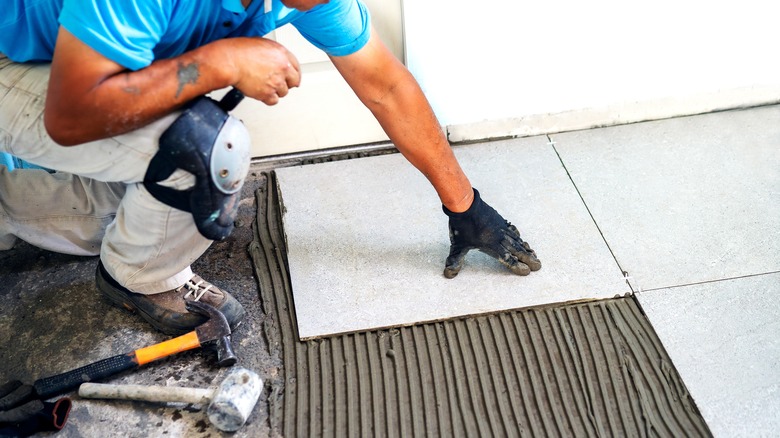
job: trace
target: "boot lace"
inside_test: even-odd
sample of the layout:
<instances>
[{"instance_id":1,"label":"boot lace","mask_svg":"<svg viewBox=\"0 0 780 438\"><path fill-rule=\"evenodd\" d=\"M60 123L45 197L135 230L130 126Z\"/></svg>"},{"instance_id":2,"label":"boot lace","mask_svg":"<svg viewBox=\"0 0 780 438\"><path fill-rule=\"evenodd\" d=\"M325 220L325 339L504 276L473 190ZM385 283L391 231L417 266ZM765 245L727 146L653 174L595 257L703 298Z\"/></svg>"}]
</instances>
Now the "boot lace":
<instances>
[{"instance_id":1,"label":"boot lace","mask_svg":"<svg viewBox=\"0 0 780 438\"><path fill-rule=\"evenodd\" d=\"M185 284L176 289L177 292L181 292L182 289L186 288L187 292L184 296L185 301L188 297L193 297L191 301L198 301L214 286L204 280L201 280L196 283L189 279Z\"/></svg>"}]
</instances>

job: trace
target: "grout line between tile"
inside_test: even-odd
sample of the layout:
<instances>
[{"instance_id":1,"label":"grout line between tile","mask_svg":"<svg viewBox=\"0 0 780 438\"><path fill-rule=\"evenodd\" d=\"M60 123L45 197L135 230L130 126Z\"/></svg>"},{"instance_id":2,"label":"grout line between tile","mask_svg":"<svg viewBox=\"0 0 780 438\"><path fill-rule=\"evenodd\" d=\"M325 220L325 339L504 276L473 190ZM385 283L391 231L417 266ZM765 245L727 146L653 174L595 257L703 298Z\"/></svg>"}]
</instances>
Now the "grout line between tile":
<instances>
[{"instance_id":1,"label":"grout line between tile","mask_svg":"<svg viewBox=\"0 0 780 438\"><path fill-rule=\"evenodd\" d=\"M649 288L651 289L643 289L642 292L647 292L668 289L680 288L685 287L712 283L756 277L767 275L780 274L780 270L772 271L760 273L750 274L732 277L710 280L668 286Z\"/></svg>"},{"instance_id":2,"label":"grout line between tile","mask_svg":"<svg viewBox=\"0 0 780 438\"><path fill-rule=\"evenodd\" d=\"M548 142L547 144L552 147L553 150L558 158L568 177L572 185L575 189L577 193L603 240L623 276L626 283L631 290L632 294L636 293L629 280L631 278L628 272L623 269L603 233L600 227L576 184L573 179L561 156L557 150L556 145L557 144L550 135L546 135Z\"/></svg>"}]
</instances>

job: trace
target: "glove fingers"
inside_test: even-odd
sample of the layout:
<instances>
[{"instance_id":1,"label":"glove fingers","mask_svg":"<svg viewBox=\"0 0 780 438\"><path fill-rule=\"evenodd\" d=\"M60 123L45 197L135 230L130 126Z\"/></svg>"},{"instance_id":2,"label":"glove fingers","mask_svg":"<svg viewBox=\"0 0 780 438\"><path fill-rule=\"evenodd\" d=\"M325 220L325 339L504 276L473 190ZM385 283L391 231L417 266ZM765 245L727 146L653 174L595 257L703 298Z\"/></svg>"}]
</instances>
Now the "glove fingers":
<instances>
[{"instance_id":1,"label":"glove fingers","mask_svg":"<svg viewBox=\"0 0 780 438\"><path fill-rule=\"evenodd\" d=\"M446 260L444 272L444 276L449 279L453 278L458 275L459 272L463 266L464 258L471 248L467 247L463 247L456 245L451 245L450 253Z\"/></svg>"},{"instance_id":2,"label":"glove fingers","mask_svg":"<svg viewBox=\"0 0 780 438\"><path fill-rule=\"evenodd\" d=\"M528 243L522 240L514 225L509 224L509 229L513 233L505 233L505 238L502 243L519 261L527 265L531 271L538 271L541 267L541 263L536 256L535 251L533 251Z\"/></svg>"},{"instance_id":3,"label":"glove fingers","mask_svg":"<svg viewBox=\"0 0 780 438\"><path fill-rule=\"evenodd\" d=\"M0 398L2 398L13 392L22 386L22 382L18 380L12 380L0 386Z\"/></svg>"},{"instance_id":4,"label":"glove fingers","mask_svg":"<svg viewBox=\"0 0 780 438\"><path fill-rule=\"evenodd\" d=\"M44 405L42 401L38 400L33 400L9 410L0 413L0 423L19 423L31 419L44 410Z\"/></svg>"},{"instance_id":5,"label":"glove fingers","mask_svg":"<svg viewBox=\"0 0 780 438\"><path fill-rule=\"evenodd\" d=\"M538 259L534 250L532 250L527 242L523 242L523 247L527 252L518 258L523 262L527 264L532 271L538 271L541 267L541 263Z\"/></svg>"},{"instance_id":6,"label":"glove fingers","mask_svg":"<svg viewBox=\"0 0 780 438\"><path fill-rule=\"evenodd\" d=\"M509 253L505 253L504 256L498 258L499 261L508 268L516 275L525 276L530 274L531 270L528 265L522 262L516 257Z\"/></svg>"},{"instance_id":7,"label":"glove fingers","mask_svg":"<svg viewBox=\"0 0 780 438\"><path fill-rule=\"evenodd\" d=\"M514 274L524 276L529 274L532 269L519 257L517 255L525 256L525 254L515 249L515 243L506 235L500 244L496 244L488 247L480 248L480 251L496 259L513 272Z\"/></svg>"},{"instance_id":8,"label":"glove fingers","mask_svg":"<svg viewBox=\"0 0 780 438\"><path fill-rule=\"evenodd\" d=\"M3 389L7 391L11 388L15 388L5 394L0 400L0 411L6 411L24 404L34 399L36 395L33 386L26 384L18 385L14 384L8 386L4 385Z\"/></svg>"}]
</instances>

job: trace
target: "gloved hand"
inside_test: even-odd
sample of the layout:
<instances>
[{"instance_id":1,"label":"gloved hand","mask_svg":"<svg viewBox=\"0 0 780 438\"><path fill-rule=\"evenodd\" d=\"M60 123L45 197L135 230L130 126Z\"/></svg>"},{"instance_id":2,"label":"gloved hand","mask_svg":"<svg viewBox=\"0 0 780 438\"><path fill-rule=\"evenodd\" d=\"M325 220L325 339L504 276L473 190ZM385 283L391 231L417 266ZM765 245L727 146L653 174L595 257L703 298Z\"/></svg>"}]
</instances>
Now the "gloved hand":
<instances>
[{"instance_id":1,"label":"gloved hand","mask_svg":"<svg viewBox=\"0 0 780 438\"><path fill-rule=\"evenodd\" d=\"M24 384L17 380L12 380L0 386L0 412L5 412L22 405L37 398L37 395L32 385Z\"/></svg>"},{"instance_id":2,"label":"gloved hand","mask_svg":"<svg viewBox=\"0 0 780 438\"><path fill-rule=\"evenodd\" d=\"M448 278L454 278L462 268L465 256L472 249L477 249L497 259L514 273L518 275L526 275L541 268L541 264L536 255L527 242L523 241L516 227L504 219L498 212L483 201L480 196L478 191L474 188L474 200L471 206L467 211L460 213L453 213L443 206L444 213L449 217L449 230L451 245L444 271L444 276Z\"/></svg>"},{"instance_id":3,"label":"gloved hand","mask_svg":"<svg viewBox=\"0 0 780 438\"><path fill-rule=\"evenodd\" d=\"M65 397L53 402L47 402L38 399L33 387L15 380L7 383L0 387L0 437L26 437L41 431L58 431L64 427L71 408L71 400Z\"/></svg>"},{"instance_id":4,"label":"gloved hand","mask_svg":"<svg viewBox=\"0 0 780 438\"><path fill-rule=\"evenodd\" d=\"M71 408L71 400L67 397L63 397L54 402L49 402L38 400L34 400L5 412L0 412L0 437L27 437L36 433L46 431L60 431L64 426Z\"/></svg>"}]
</instances>

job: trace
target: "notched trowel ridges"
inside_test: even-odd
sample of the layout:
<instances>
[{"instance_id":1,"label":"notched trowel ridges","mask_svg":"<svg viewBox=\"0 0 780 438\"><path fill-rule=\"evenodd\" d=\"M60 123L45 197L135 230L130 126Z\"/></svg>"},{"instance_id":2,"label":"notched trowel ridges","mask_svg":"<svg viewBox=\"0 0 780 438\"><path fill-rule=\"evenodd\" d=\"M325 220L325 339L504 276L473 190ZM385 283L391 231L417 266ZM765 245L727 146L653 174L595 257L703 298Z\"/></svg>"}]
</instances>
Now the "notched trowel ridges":
<instances>
[{"instance_id":1,"label":"notched trowel ridges","mask_svg":"<svg viewBox=\"0 0 780 438\"><path fill-rule=\"evenodd\" d=\"M258 206L258 232L251 248L268 320L266 328L272 355L279 354L284 360L284 372L270 384L279 396L270 398L271 430L280 436L508 436L528 435L551 436L629 436L655 434L662 436L711 436L709 431L647 319L642 314L633 297L506 312L384 330L348 334L300 343L295 333L294 307L284 257L283 234L275 181L271 173L267 189L258 191Z\"/></svg>"}]
</instances>

